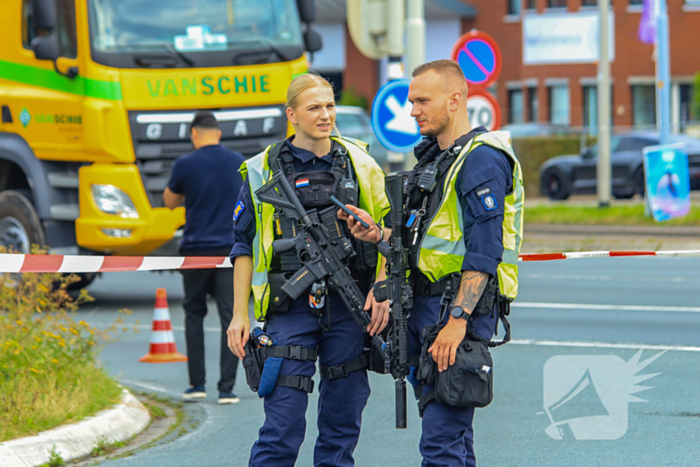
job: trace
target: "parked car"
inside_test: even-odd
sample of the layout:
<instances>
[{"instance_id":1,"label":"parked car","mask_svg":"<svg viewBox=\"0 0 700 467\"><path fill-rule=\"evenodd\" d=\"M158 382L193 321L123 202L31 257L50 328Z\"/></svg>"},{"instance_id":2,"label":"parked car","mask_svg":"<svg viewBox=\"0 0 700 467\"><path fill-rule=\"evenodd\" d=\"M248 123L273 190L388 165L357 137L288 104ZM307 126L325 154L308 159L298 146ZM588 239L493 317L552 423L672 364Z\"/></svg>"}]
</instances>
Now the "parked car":
<instances>
[{"instance_id":1,"label":"parked car","mask_svg":"<svg viewBox=\"0 0 700 467\"><path fill-rule=\"evenodd\" d=\"M515 123L502 126L499 130L509 132L512 138L544 137L551 136L557 136L575 133L578 133L575 129L569 126L537 123Z\"/></svg>"},{"instance_id":2,"label":"parked car","mask_svg":"<svg viewBox=\"0 0 700 467\"><path fill-rule=\"evenodd\" d=\"M388 164L387 159L387 150L377 139L372 128L371 121L365 110L360 107L338 105L336 108L336 124L342 136L358 139L367 143L370 145L369 153L385 170Z\"/></svg>"},{"instance_id":3,"label":"parked car","mask_svg":"<svg viewBox=\"0 0 700 467\"><path fill-rule=\"evenodd\" d=\"M543 164L540 171L540 181L541 193L556 201L566 199L572 194L591 194L597 191L597 143L583 149L579 155L569 155L554 157ZM630 132L611 137L612 191L613 196L620 199L630 198L637 194L644 195L645 184L642 149L647 146L659 144L659 134L652 132ZM700 140L684 135L671 135L671 143L683 143L688 154L691 189L700 189Z\"/></svg>"}]
</instances>

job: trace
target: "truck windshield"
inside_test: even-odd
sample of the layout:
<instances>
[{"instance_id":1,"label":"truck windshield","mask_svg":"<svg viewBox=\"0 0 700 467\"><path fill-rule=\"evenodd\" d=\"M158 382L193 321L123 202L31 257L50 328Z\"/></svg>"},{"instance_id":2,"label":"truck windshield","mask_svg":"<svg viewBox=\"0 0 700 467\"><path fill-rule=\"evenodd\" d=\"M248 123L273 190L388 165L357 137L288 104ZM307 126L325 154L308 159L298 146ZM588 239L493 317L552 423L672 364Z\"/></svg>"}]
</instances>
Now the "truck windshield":
<instances>
[{"instance_id":1,"label":"truck windshield","mask_svg":"<svg viewBox=\"0 0 700 467\"><path fill-rule=\"evenodd\" d=\"M212 57L204 52L260 49L274 53L276 61L288 59L283 52L291 47L302 51L302 41L298 14L295 0L181 0L156 1L130 0L88 0L89 8L91 44L93 55L153 53L171 53L184 59L190 66L199 64L198 55ZM225 65L232 65L229 52Z\"/></svg>"}]
</instances>

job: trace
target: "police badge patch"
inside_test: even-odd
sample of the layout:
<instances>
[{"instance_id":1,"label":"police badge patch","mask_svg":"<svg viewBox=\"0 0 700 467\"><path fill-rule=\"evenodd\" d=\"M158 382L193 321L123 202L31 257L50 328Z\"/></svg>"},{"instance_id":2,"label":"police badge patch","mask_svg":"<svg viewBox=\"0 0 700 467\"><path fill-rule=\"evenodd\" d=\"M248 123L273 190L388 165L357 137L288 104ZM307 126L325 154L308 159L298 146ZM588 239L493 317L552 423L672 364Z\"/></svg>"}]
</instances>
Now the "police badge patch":
<instances>
[{"instance_id":1,"label":"police badge patch","mask_svg":"<svg viewBox=\"0 0 700 467\"><path fill-rule=\"evenodd\" d=\"M233 222L237 222L237 221L241 214L245 209L245 207L242 201L239 201L235 207L234 210Z\"/></svg>"},{"instance_id":2,"label":"police badge patch","mask_svg":"<svg viewBox=\"0 0 700 467\"><path fill-rule=\"evenodd\" d=\"M492 193L481 197L482 203L483 203L486 210L489 211L496 209L498 207L495 199Z\"/></svg>"}]
</instances>

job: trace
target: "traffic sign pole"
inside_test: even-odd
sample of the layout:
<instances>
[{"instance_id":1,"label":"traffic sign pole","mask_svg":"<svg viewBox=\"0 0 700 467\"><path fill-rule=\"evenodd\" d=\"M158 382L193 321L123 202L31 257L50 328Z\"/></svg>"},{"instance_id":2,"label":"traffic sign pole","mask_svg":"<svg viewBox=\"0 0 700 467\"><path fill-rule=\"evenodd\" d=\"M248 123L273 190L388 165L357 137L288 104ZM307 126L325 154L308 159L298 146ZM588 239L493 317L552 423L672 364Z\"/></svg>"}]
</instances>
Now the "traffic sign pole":
<instances>
[{"instance_id":1,"label":"traffic sign pole","mask_svg":"<svg viewBox=\"0 0 700 467\"><path fill-rule=\"evenodd\" d=\"M609 41L609 12L610 0L599 0L600 22L600 53L598 65L598 145L597 168L597 192L599 208L609 207L611 197L611 161L610 157L611 117Z\"/></svg>"}]
</instances>

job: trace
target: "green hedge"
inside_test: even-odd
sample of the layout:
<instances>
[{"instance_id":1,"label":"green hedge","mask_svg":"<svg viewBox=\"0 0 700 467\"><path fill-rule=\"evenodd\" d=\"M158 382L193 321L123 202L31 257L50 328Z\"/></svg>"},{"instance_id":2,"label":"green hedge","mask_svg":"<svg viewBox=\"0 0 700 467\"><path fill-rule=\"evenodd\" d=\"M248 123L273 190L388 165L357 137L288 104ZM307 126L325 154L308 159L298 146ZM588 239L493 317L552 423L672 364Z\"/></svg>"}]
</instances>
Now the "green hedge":
<instances>
[{"instance_id":1,"label":"green hedge","mask_svg":"<svg viewBox=\"0 0 700 467\"><path fill-rule=\"evenodd\" d=\"M545 161L555 156L577 154L580 152L581 140L580 136L554 136L552 137L534 137L513 139L513 147L522 167L526 196L538 196L540 191L539 186L539 180L540 168ZM592 140L590 138L585 141L586 145L590 144Z\"/></svg>"}]
</instances>

